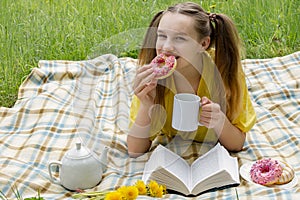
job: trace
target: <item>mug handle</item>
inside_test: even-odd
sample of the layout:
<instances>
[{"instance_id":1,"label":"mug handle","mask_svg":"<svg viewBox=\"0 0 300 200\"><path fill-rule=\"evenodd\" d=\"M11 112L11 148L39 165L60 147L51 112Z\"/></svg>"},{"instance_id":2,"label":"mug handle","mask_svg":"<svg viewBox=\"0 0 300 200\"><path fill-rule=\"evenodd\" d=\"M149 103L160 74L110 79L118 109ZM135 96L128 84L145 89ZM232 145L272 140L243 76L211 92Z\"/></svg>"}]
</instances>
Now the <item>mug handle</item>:
<instances>
[{"instance_id":1,"label":"mug handle","mask_svg":"<svg viewBox=\"0 0 300 200\"><path fill-rule=\"evenodd\" d=\"M60 178L55 178L52 174L52 172L51 167L53 166L57 166L59 169L60 172L62 164L60 161L50 161L48 165L48 169L50 178L52 182L57 184L61 184Z\"/></svg>"}]
</instances>

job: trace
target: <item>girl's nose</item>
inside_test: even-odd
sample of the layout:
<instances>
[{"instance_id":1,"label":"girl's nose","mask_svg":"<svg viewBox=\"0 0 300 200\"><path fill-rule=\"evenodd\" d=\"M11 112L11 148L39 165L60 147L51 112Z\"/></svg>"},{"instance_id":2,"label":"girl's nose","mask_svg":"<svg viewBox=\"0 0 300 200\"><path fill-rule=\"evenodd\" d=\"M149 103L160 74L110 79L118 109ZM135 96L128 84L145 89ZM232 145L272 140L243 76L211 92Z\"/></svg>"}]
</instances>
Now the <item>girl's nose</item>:
<instances>
[{"instance_id":1,"label":"girl's nose","mask_svg":"<svg viewBox=\"0 0 300 200\"><path fill-rule=\"evenodd\" d=\"M169 39L167 39L164 43L162 47L162 50L168 52L169 52L174 50L174 46L171 40Z\"/></svg>"}]
</instances>

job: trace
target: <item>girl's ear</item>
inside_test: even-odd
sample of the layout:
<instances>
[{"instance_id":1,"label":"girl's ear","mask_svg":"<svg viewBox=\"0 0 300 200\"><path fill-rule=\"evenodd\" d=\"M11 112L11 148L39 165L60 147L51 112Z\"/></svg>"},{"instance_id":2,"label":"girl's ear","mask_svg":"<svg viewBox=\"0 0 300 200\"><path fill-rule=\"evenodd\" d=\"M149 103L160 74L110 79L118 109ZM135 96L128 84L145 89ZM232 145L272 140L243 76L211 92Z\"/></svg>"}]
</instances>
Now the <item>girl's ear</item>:
<instances>
[{"instance_id":1,"label":"girl's ear","mask_svg":"<svg viewBox=\"0 0 300 200\"><path fill-rule=\"evenodd\" d=\"M200 42L200 44L205 51L209 46L210 44L210 37L208 36L204 37Z\"/></svg>"},{"instance_id":2,"label":"girl's ear","mask_svg":"<svg viewBox=\"0 0 300 200\"><path fill-rule=\"evenodd\" d=\"M206 51L210 44L210 37L208 36L203 38L199 41L198 46L199 44L199 48L198 52L201 53L205 51Z\"/></svg>"}]
</instances>

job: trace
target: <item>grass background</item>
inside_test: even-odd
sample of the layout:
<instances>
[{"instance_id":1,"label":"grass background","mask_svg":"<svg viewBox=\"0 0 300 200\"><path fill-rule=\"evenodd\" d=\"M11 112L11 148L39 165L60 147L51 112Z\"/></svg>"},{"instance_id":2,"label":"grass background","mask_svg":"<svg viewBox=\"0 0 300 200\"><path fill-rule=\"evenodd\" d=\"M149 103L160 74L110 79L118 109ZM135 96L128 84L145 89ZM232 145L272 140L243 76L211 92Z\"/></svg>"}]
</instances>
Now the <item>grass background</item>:
<instances>
[{"instance_id":1,"label":"grass background","mask_svg":"<svg viewBox=\"0 0 300 200\"><path fill-rule=\"evenodd\" d=\"M168 5L184 1L165 0L72 0L0 0L0 106L9 107L13 106L16 100L19 87L34 66L35 68L39 60L82 60L105 53L116 48L121 51L126 51L130 50L140 43L140 36L148 25L153 15L160 10L166 9ZM227 14L235 21L246 49L246 58L267 58L289 54L300 50L300 0L222 0L216 1L204 0L202 1L195 1L208 11ZM98 49L100 44L104 44L105 49Z\"/></svg>"}]
</instances>

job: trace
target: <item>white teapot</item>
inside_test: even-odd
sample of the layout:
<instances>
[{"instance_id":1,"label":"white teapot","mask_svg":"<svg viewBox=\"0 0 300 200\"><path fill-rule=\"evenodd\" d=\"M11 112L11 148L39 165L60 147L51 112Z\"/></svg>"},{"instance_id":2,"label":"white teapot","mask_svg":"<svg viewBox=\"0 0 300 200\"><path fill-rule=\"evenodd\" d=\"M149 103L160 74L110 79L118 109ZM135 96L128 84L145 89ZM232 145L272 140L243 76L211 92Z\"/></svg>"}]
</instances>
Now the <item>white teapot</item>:
<instances>
[{"instance_id":1,"label":"white teapot","mask_svg":"<svg viewBox=\"0 0 300 200\"><path fill-rule=\"evenodd\" d=\"M64 187L70 190L82 189L86 189L91 188L97 185L101 181L103 172L105 170L107 161L107 152L109 148L105 147L99 159L95 153L93 153L79 142L77 142L76 147L66 152L61 161L50 161L48 165L48 169L51 181L55 183L60 184ZM59 178L55 178L52 174L52 166L56 165L59 169Z\"/></svg>"}]
</instances>

